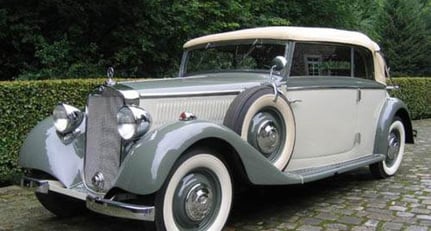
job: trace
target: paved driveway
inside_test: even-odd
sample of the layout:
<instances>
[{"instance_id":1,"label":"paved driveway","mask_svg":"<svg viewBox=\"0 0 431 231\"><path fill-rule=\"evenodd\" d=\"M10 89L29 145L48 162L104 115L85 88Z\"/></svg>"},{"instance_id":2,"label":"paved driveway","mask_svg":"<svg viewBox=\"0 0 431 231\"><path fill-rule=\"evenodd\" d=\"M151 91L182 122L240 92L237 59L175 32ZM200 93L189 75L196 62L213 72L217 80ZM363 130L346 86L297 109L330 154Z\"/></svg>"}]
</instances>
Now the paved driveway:
<instances>
[{"instance_id":1,"label":"paved driveway","mask_svg":"<svg viewBox=\"0 0 431 231\"><path fill-rule=\"evenodd\" d=\"M414 121L415 129L419 130L415 145L408 145L403 163L400 170L396 176L385 180L375 180L371 177L367 168L360 169L352 172L305 185L261 188L256 188L241 194L237 196L228 224L225 230L229 231L238 230L431 230L431 120ZM58 219L42 208L30 191L14 186L0 189L0 230L138 230L141 226L141 222L89 214L67 219Z\"/></svg>"}]
</instances>

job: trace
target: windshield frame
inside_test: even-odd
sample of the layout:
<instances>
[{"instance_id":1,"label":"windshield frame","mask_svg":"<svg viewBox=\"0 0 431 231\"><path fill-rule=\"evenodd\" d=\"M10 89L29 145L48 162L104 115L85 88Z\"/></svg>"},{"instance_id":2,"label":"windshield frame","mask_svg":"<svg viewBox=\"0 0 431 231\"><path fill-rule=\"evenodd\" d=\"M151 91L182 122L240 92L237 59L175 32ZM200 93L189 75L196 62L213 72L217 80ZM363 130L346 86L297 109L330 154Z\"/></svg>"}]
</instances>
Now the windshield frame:
<instances>
[{"instance_id":1,"label":"windshield frame","mask_svg":"<svg viewBox=\"0 0 431 231\"><path fill-rule=\"evenodd\" d=\"M288 58L290 51L290 43L288 40L268 39L261 39L257 38L255 39L231 40L214 42L203 44L201 44L185 49L182 56L179 73L179 77L187 77L202 74L221 73L238 72L263 73L268 73L269 75L270 69L269 67L267 70L261 69L234 69L214 71L209 71L195 72L187 73L187 66L189 62L190 52L191 51L204 48L205 49L217 47L221 46L238 45L248 45L252 46L258 44L269 44L280 45L284 46L284 52L283 57ZM286 68L280 71L278 75L285 77L287 73Z\"/></svg>"}]
</instances>

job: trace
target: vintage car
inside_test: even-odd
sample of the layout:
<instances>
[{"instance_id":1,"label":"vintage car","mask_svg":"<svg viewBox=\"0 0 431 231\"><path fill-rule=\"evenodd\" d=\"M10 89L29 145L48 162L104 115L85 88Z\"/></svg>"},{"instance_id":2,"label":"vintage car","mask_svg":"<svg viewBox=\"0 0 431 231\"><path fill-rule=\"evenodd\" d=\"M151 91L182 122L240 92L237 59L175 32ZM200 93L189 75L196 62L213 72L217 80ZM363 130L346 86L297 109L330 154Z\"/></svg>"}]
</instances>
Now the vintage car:
<instances>
[{"instance_id":1,"label":"vintage car","mask_svg":"<svg viewBox=\"0 0 431 231\"><path fill-rule=\"evenodd\" d=\"M367 165L374 177L381 178L393 176L400 167L406 143L413 143L413 131L408 109L401 100L389 96L388 90L395 87L386 85L387 71L379 46L362 33L324 28L282 27L263 27L209 35L190 40L185 45L178 78L130 81L117 83L111 78L88 95L86 108L82 110L63 103L58 104L50 117L39 123L29 134L21 150L19 163L27 171L21 183L35 188L37 197L43 206L58 216L68 216L78 212L82 208L111 216L148 221L160 230L221 230L227 221L234 193L245 186L302 184L338 174Z\"/></svg>"}]
</instances>

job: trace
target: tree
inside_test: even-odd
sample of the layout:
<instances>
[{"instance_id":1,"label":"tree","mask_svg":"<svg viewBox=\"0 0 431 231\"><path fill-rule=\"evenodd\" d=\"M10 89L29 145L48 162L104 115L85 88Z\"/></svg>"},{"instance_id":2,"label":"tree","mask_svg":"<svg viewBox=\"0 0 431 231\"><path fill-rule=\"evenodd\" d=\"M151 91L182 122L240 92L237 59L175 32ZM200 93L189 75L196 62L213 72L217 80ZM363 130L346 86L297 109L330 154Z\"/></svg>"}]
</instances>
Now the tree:
<instances>
[{"instance_id":1,"label":"tree","mask_svg":"<svg viewBox=\"0 0 431 231\"><path fill-rule=\"evenodd\" d=\"M182 51L182 44L189 39L208 34L260 26L285 25L331 27L361 31L374 38L385 37L392 38L390 34L379 34L375 26L376 16L382 2L390 6L389 0L324 0L294 0L286 1L264 0L260 1L240 0L222 0L218 1L206 0L112 0L98 1L76 0L0 0L0 80L15 79L40 79L104 76L107 66L115 66L117 76L130 77L155 77L176 75ZM427 6L428 18L430 18L430 0L411 0ZM404 13L398 20L409 21L413 14ZM431 32L431 25L428 20L427 30ZM395 0L392 2L407 2L407 0ZM398 26L391 33L397 34ZM416 58L423 59L423 55Z\"/></svg>"},{"instance_id":2,"label":"tree","mask_svg":"<svg viewBox=\"0 0 431 231\"><path fill-rule=\"evenodd\" d=\"M380 43L392 69L393 75L397 76L406 75L420 75L429 74L429 67L431 54L430 31L425 20L424 12L425 6L418 0L385 0L383 6L381 14L379 18L378 25L380 33Z\"/></svg>"}]
</instances>

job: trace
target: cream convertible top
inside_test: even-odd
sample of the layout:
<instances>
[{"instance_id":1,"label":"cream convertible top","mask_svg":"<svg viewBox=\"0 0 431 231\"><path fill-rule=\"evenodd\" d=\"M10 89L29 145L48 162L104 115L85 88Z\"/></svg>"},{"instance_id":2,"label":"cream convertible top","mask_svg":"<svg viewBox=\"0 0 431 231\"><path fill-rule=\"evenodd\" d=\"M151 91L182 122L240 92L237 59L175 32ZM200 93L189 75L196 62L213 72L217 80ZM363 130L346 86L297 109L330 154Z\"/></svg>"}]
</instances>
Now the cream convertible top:
<instances>
[{"instance_id":1,"label":"cream convertible top","mask_svg":"<svg viewBox=\"0 0 431 231\"><path fill-rule=\"evenodd\" d=\"M262 27L260 28L254 28L209 35L193 39L184 44L184 48L188 48L197 45L212 42L248 39L274 39L285 40L308 41L320 41L351 44L360 45L368 48L373 51L378 51L380 50L379 46L363 33L350 31L326 28L289 27Z\"/></svg>"},{"instance_id":2,"label":"cream convertible top","mask_svg":"<svg viewBox=\"0 0 431 231\"><path fill-rule=\"evenodd\" d=\"M385 66L383 58L378 52L380 48L376 43L363 33L336 29L326 28L288 27L277 26L279 27L266 27L247 29L204 36L193 39L184 44L185 49L198 45L214 42L251 39L266 39L289 40L299 41L320 42L328 42L358 45L365 47L373 51L375 70L376 70L375 75L376 81L385 84L384 68Z\"/></svg>"}]
</instances>

